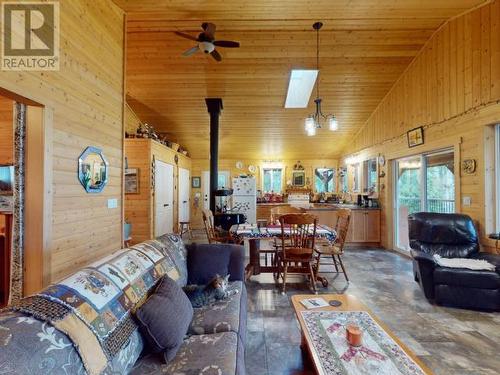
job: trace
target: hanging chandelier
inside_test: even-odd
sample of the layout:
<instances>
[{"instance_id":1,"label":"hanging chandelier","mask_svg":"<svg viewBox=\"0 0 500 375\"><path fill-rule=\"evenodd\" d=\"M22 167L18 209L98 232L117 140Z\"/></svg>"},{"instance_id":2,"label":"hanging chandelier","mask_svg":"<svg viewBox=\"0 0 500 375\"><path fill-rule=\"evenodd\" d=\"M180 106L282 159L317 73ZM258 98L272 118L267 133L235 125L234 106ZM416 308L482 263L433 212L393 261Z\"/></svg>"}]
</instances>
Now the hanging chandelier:
<instances>
[{"instance_id":1,"label":"hanging chandelier","mask_svg":"<svg viewBox=\"0 0 500 375\"><path fill-rule=\"evenodd\" d=\"M318 77L316 83L316 98L314 101L316 110L314 114L310 114L305 120L305 130L308 136L312 136L316 135L316 130L321 128L321 122L327 122L329 130L334 131L338 130L339 125L336 117L332 114L323 114L321 107L322 99L320 98L319 87L319 32L324 23L319 22L313 23L313 29L316 30L317 38L316 61L317 65Z\"/></svg>"}]
</instances>

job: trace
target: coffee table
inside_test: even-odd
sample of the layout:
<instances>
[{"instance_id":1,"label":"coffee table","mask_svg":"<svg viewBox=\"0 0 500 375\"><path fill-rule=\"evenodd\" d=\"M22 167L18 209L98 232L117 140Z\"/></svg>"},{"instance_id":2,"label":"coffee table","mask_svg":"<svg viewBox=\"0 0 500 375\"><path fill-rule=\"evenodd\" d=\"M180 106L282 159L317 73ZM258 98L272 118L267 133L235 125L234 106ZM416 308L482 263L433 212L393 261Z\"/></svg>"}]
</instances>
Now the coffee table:
<instances>
[{"instance_id":1,"label":"coffee table","mask_svg":"<svg viewBox=\"0 0 500 375\"><path fill-rule=\"evenodd\" d=\"M341 317L347 315L363 318L381 334L382 339L386 340L383 344L394 342L394 350L389 353L389 365L396 363L409 364L409 369L413 367L416 371L392 372L396 374L406 373L411 374L433 374L387 327L368 308L354 296L347 294L329 294L311 295L295 295L290 298L302 332L302 349L307 350L314 366L316 373L321 375L340 374L363 373L370 374L362 369L358 372L356 360L350 361L346 367L344 362L337 358L337 353L331 354L328 350L335 351L334 341L330 341L327 331L334 332L329 329L339 327L336 338L337 342L345 332L345 328L340 324L336 323L326 329L324 324L329 321L327 315ZM322 298L326 301L337 300L343 303L338 307L330 306L308 310L299 301L309 298ZM382 350L380 355L366 346L359 355L362 359L371 354L383 357L386 353ZM355 356L358 349L349 346L341 339L342 344L348 348L340 358L344 360L346 354ZM317 329L313 321L321 322L321 327ZM368 342L371 336L367 335L368 331L363 330ZM392 356L396 352L396 362L392 361ZM343 369L336 371L331 371L333 367ZM343 353L343 349L337 346L337 350ZM389 372L383 375L391 375ZM332 361L339 364L332 364ZM376 341L371 340L376 345ZM323 332L323 336L319 332Z\"/></svg>"}]
</instances>

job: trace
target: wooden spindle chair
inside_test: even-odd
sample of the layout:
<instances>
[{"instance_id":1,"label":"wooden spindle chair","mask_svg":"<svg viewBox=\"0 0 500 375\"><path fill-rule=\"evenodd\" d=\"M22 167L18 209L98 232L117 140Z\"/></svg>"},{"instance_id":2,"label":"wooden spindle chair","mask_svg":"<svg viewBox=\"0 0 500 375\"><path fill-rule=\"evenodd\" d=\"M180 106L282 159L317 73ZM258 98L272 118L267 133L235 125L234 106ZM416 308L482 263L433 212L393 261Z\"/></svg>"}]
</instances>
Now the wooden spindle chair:
<instances>
[{"instance_id":1,"label":"wooden spindle chair","mask_svg":"<svg viewBox=\"0 0 500 375\"><path fill-rule=\"evenodd\" d=\"M229 243L233 241L232 237L228 233L224 233L216 228L214 224L214 217L212 212L208 209L202 209L202 215L204 223L206 233L209 244L218 243Z\"/></svg>"},{"instance_id":2,"label":"wooden spindle chair","mask_svg":"<svg viewBox=\"0 0 500 375\"><path fill-rule=\"evenodd\" d=\"M349 227L351 215L351 210L347 209L341 209L337 211L337 219L335 229L337 236L333 243L323 243L315 248L317 254L316 258L315 275L317 280L321 279L324 286L329 285L325 278L320 278L318 275L322 256L331 256L333 262L332 264L335 268L336 273L339 273L338 264L340 266L347 282L349 282L345 267L342 260L342 256L344 253L344 247Z\"/></svg>"},{"instance_id":3,"label":"wooden spindle chair","mask_svg":"<svg viewBox=\"0 0 500 375\"><path fill-rule=\"evenodd\" d=\"M316 286L315 273L313 268L315 239L317 223L317 217L310 214L296 214L287 214L280 216L279 220L281 225L281 247L277 252L279 272L283 272L283 280L282 293L286 293L286 287L287 275L290 273L304 274L309 275L312 288L316 294Z\"/></svg>"},{"instance_id":4,"label":"wooden spindle chair","mask_svg":"<svg viewBox=\"0 0 500 375\"><path fill-rule=\"evenodd\" d=\"M291 206L287 205L289 206L279 206L275 207L270 210L270 216L269 220L272 225L280 224L279 219L279 217L286 214L297 213L303 213L303 210L297 207Z\"/></svg>"},{"instance_id":5,"label":"wooden spindle chair","mask_svg":"<svg viewBox=\"0 0 500 375\"><path fill-rule=\"evenodd\" d=\"M279 238L274 237L273 239L267 241L261 240L260 245L260 251L261 255L264 255L265 261L266 266L268 262L277 268L277 252L281 246L281 242ZM270 225L280 225L279 219L283 214L299 213L304 212L299 208L292 206L288 205L286 206L279 206L275 207L270 210L270 214L269 221ZM274 275L275 279L278 277L277 271Z\"/></svg>"}]
</instances>

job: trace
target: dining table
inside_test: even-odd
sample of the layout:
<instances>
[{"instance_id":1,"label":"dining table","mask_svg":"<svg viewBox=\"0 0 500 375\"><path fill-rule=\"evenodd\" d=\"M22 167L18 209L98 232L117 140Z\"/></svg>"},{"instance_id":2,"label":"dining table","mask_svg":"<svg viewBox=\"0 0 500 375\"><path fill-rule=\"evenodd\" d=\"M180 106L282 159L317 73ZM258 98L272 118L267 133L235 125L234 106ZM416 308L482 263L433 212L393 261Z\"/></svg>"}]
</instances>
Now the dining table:
<instances>
[{"instance_id":1,"label":"dining table","mask_svg":"<svg viewBox=\"0 0 500 375\"><path fill-rule=\"evenodd\" d=\"M229 232L235 243L243 243L248 240L249 248L249 262L245 268L245 276L247 281L253 275L258 275L262 273L276 273L278 270L274 264L268 264L266 255L264 266L261 263L261 252L269 253L269 249L261 251L260 240L270 240L274 238L281 238L282 234L282 230L281 225L271 225L259 226L255 224L237 224L230 227ZM315 233L315 239L334 243L337 237L335 230L325 225L317 225ZM284 227L284 234L286 238L290 233L290 228ZM310 227L311 237L314 230Z\"/></svg>"}]
</instances>

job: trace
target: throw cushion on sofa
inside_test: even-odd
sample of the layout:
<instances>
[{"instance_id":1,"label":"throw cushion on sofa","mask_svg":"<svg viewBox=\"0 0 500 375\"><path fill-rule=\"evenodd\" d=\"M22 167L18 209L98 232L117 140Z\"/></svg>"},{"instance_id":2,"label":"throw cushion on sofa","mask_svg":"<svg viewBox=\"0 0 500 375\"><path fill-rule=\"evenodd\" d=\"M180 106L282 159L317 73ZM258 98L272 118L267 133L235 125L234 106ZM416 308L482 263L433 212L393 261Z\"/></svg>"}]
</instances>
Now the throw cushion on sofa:
<instances>
[{"instance_id":1,"label":"throw cushion on sofa","mask_svg":"<svg viewBox=\"0 0 500 375\"><path fill-rule=\"evenodd\" d=\"M160 352L164 352L164 358L167 363L173 359L182 343L193 316L193 309L189 300L183 291L175 281L165 275L160 281L156 290L140 308L136 311L136 315L142 335L148 343L152 351L156 353Z\"/></svg>"},{"instance_id":2,"label":"throw cushion on sofa","mask_svg":"<svg viewBox=\"0 0 500 375\"><path fill-rule=\"evenodd\" d=\"M215 246L207 244L192 244L187 245L188 253L188 284L195 285L205 285L213 279L215 275L226 276L229 272L229 267L231 252L231 245L221 245Z\"/></svg>"}]
</instances>

